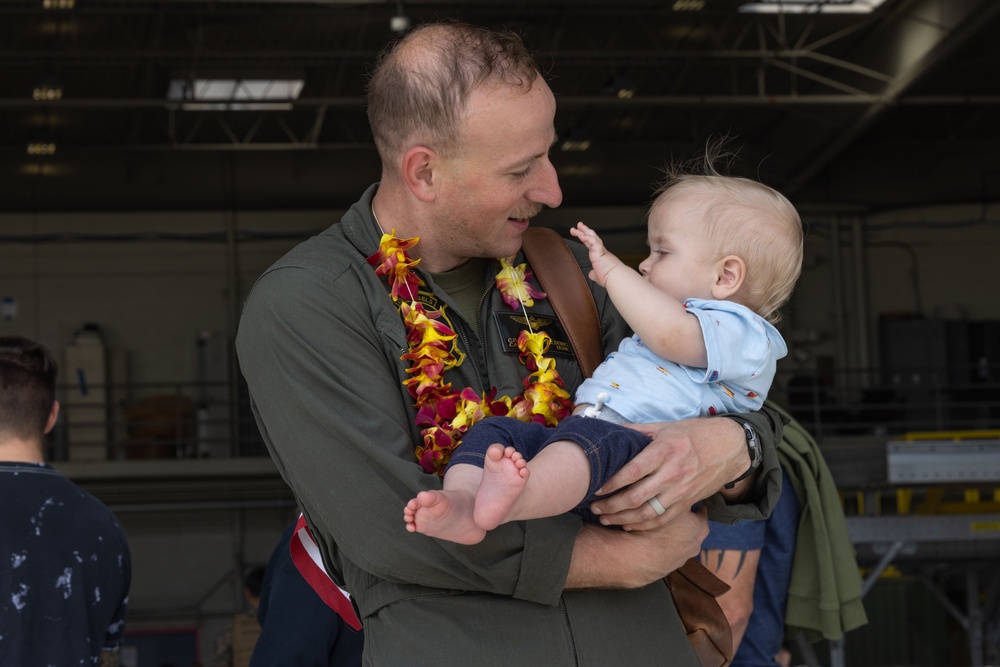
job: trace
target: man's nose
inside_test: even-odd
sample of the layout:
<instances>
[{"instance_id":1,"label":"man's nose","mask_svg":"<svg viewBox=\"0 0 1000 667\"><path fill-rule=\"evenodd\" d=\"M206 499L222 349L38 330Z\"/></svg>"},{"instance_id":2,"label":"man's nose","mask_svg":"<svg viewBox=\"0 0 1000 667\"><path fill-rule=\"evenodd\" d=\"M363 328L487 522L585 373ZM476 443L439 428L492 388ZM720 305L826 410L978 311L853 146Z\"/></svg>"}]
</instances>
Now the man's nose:
<instances>
[{"instance_id":1,"label":"man's nose","mask_svg":"<svg viewBox=\"0 0 1000 667\"><path fill-rule=\"evenodd\" d=\"M535 202L542 204L551 208L556 208L562 203L562 193L558 181L558 177L555 169L551 162L546 161L545 165L539 172L537 176L538 180L534 187L528 194L528 198Z\"/></svg>"}]
</instances>

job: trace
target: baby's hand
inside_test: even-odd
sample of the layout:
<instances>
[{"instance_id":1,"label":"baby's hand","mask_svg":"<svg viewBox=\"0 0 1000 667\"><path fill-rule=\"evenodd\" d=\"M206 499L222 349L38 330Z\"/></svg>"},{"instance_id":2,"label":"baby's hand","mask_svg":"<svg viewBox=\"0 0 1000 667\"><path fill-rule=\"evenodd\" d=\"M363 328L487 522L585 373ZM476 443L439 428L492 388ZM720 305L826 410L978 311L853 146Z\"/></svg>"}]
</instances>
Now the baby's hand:
<instances>
[{"instance_id":1,"label":"baby's hand","mask_svg":"<svg viewBox=\"0 0 1000 667\"><path fill-rule=\"evenodd\" d=\"M597 233L582 222L578 222L576 227L570 229L570 233L577 238L588 248L590 260L593 268L590 272L589 277L602 286L606 286L606 280L611 271L622 264L621 260L607 250Z\"/></svg>"}]
</instances>

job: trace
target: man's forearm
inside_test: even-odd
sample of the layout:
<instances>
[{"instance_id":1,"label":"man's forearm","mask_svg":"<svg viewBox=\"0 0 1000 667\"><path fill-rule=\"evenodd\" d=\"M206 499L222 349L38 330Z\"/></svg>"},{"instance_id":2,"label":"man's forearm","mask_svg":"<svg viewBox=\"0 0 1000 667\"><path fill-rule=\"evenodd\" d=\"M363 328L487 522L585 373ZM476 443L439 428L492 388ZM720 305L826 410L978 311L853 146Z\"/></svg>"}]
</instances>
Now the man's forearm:
<instances>
[{"instance_id":1,"label":"man's forearm","mask_svg":"<svg viewBox=\"0 0 1000 667\"><path fill-rule=\"evenodd\" d=\"M584 525L577 537L565 585L565 589L606 588L630 588L611 568L600 566L619 562L620 553L613 546L616 540L611 530L591 525Z\"/></svg>"},{"instance_id":2,"label":"man's forearm","mask_svg":"<svg viewBox=\"0 0 1000 667\"><path fill-rule=\"evenodd\" d=\"M565 589L596 588L635 588L648 585L680 567L689 558L697 555L708 532L708 525L705 509L697 512L687 512L667 523L653 529L632 532L586 524L578 534L565 585Z\"/></svg>"}]
</instances>

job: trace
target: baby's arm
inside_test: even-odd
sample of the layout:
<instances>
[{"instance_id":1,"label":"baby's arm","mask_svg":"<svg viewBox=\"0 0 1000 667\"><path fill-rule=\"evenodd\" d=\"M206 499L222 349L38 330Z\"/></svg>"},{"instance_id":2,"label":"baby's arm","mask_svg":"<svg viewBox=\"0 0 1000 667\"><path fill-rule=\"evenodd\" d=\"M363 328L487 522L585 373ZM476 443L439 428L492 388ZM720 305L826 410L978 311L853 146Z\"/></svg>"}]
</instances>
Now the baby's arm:
<instances>
[{"instance_id":1,"label":"baby's arm","mask_svg":"<svg viewBox=\"0 0 1000 667\"><path fill-rule=\"evenodd\" d=\"M597 233L581 222L569 231L587 247L593 268L588 277L607 289L614 304L631 328L655 354L676 363L702 368L707 366L707 355L700 323L696 317L688 316L682 303L649 283L646 279L607 250Z\"/></svg>"}]
</instances>

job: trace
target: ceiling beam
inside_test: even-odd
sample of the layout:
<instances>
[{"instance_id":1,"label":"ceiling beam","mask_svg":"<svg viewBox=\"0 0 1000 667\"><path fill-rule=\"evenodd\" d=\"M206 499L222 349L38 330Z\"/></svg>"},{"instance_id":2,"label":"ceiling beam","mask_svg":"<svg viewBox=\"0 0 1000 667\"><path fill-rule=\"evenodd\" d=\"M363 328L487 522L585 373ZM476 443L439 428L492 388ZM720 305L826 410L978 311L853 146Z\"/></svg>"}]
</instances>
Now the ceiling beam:
<instances>
[{"instance_id":1,"label":"ceiling beam","mask_svg":"<svg viewBox=\"0 0 1000 667\"><path fill-rule=\"evenodd\" d=\"M883 57L896 60L897 68L892 79L864 112L848 126L835 132L832 140L795 171L795 176L782 188L785 195L792 196L846 149L894 104L904 104L903 93L933 66L941 62L985 26L1000 13L1000 3L995 0L913 0L902 4L888 30L888 34L878 33L872 35L869 40L877 40L877 44L868 43L862 47L876 50Z\"/></svg>"}]
</instances>

